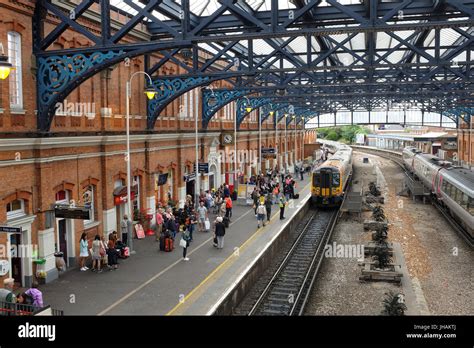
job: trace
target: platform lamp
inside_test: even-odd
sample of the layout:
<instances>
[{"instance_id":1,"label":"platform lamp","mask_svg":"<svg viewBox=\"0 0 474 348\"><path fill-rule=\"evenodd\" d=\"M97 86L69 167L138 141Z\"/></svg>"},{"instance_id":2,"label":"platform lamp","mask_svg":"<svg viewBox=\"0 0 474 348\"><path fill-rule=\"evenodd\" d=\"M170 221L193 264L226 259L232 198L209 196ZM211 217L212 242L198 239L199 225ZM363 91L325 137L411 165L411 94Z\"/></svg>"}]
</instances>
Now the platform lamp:
<instances>
[{"instance_id":1,"label":"platform lamp","mask_svg":"<svg viewBox=\"0 0 474 348\"><path fill-rule=\"evenodd\" d=\"M132 205L131 196L131 187L132 183L131 176L131 168L130 161L131 163L130 148L130 110L131 88L131 83L134 77L138 74L142 74L146 76L149 80L150 86L146 88L144 92L148 99L149 100L153 99L156 94L156 90L152 86L152 80L149 74L145 72L141 71L137 71L131 75L130 79L126 83L126 145L127 153L126 151L127 174L127 212L129 219L133 219ZM127 244L130 250L130 254L135 254L135 251L133 249L133 229L132 231L128 231L127 235L128 237Z\"/></svg>"},{"instance_id":2,"label":"platform lamp","mask_svg":"<svg viewBox=\"0 0 474 348\"><path fill-rule=\"evenodd\" d=\"M302 160L303 162L305 158L304 155L304 149L305 133L305 118L303 115L302 120L302 147L301 145L302 151Z\"/></svg>"},{"instance_id":3,"label":"platform lamp","mask_svg":"<svg viewBox=\"0 0 474 348\"><path fill-rule=\"evenodd\" d=\"M276 133L275 136L275 145L274 147L275 151L277 157L278 155L277 156L276 145L277 147L276 138ZM269 110L269 116L272 117L273 117L275 112L271 110L270 112ZM270 103L270 107L272 108L272 106ZM270 169L273 170L273 169L274 168ZM277 163L277 158L276 161ZM276 120L275 121L276 123ZM275 166L275 163L274 164Z\"/></svg>"},{"instance_id":4,"label":"platform lamp","mask_svg":"<svg viewBox=\"0 0 474 348\"><path fill-rule=\"evenodd\" d=\"M12 64L8 62L8 57L5 53L4 50L3 45L4 44L0 43L0 80L5 80L9 75L12 69L13 69Z\"/></svg>"},{"instance_id":5,"label":"platform lamp","mask_svg":"<svg viewBox=\"0 0 474 348\"><path fill-rule=\"evenodd\" d=\"M294 150L293 152L294 156L293 160L294 170L296 174L296 170L297 154L297 149L296 130L297 126L296 119L296 115L292 115L292 119L294 120Z\"/></svg>"},{"instance_id":6,"label":"platform lamp","mask_svg":"<svg viewBox=\"0 0 474 348\"><path fill-rule=\"evenodd\" d=\"M285 175L288 167L288 151L287 144L288 146L287 129L287 119L289 116L289 114L284 114L285 122L284 121L285 127Z\"/></svg>"},{"instance_id":7,"label":"platform lamp","mask_svg":"<svg viewBox=\"0 0 474 348\"><path fill-rule=\"evenodd\" d=\"M244 99L245 99L244 104L244 108L247 113L249 113L252 111L252 107L249 98L245 96ZM237 121L236 119L235 128L235 133L237 130ZM235 188L235 184L236 176L234 176L234 190ZM237 156L237 152L235 150L235 156ZM236 167L235 167L234 171L234 175L235 175Z\"/></svg>"}]
</instances>

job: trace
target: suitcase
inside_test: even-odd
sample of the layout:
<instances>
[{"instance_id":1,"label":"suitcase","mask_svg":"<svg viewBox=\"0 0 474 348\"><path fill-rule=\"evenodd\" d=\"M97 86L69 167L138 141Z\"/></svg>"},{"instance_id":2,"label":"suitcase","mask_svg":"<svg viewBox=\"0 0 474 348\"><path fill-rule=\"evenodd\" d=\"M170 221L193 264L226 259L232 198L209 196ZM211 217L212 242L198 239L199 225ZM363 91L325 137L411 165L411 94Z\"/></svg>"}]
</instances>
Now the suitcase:
<instances>
[{"instance_id":1,"label":"suitcase","mask_svg":"<svg viewBox=\"0 0 474 348\"><path fill-rule=\"evenodd\" d=\"M298 194L294 194L294 199L299 199L299 194L297 193Z\"/></svg>"},{"instance_id":2,"label":"suitcase","mask_svg":"<svg viewBox=\"0 0 474 348\"><path fill-rule=\"evenodd\" d=\"M165 251L165 237L163 236L161 236L159 240L159 247L160 251Z\"/></svg>"},{"instance_id":3,"label":"suitcase","mask_svg":"<svg viewBox=\"0 0 474 348\"><path fill-rule=\"evenodd\" d=\"M230 219L228 217L224 217L223 220L223 222L226 228L228 228L230 223Z\"/></svg>"},{"instance_id":4,"label":"suitcase","mask_svg":"<svg viewBox=\"0 0 474 348\"><path fill-rule=\"evenodd\" d=\"M171 252L173 249L173 242L172 238L165 238L165 252Z\"/></svg>"}]
</instances>

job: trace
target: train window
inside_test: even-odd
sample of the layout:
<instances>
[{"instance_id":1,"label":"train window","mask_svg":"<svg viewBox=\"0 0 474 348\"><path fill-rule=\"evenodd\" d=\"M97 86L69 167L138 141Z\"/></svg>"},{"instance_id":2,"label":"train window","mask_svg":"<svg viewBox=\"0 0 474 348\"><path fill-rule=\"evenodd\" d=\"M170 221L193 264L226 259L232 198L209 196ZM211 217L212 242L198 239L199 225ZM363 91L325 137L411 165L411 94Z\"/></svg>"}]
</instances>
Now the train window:
<instances>
[{"instance_id":1,"label":"train window","mask_svg":"<svg viewBox=\"0 0 474 348\"><path fill-rule=\"evenodd\" d=\"M319 173L314 173L313 176L313 185L316 186L320 186L320 177Z\"/></svg>"},{"instance_id":2,"label":"train window","mask_svg":"<svg viewBox=\"0 0 474 348\"><path fill-rule=\"evenodd\" d=\"M469 197L468 210L468 211L470 214L470 215L474 216L474 199L473 197Z\"/></svg>"},{"instance_id":3,"label":"train window","mask_svg":"<svg viewBox=\"0 0 474 348\"><path fill-rule=\"evenodd\" d=\"M339 187L340 183L340 174L338 173L333 173L332 178L333 176L333 186L335 186Z\"/></svg>"},{"instance_id":4,"label":"train window","mask_svg":"<svg viewBox=\"0 0 474 348\"><path fill-rule=\"evenodd\" d=\"M455 188L455 200L457 204L461 205L462 199L462 194L464 193L457 188Z\"/></svg>"},{"instance_id":5,"label":"train window","mask_svg":"<svg viewBox=\"0 0 474 348\"><path fill-rule=\"evenodd\" d=\"M442 191L445 192L446 192L447 188L447 183L448 182L444 181L442 183Z\"/></svg>"},{"instance_id":6,"label":"train window","mask_svg":"<svg viewBox=\"0 0 474 348\"><path fill-rule=\"evenodd\" d=\"M461 192L462 196L461 203L461 205L466 211L467 209L469 199L468 195L465 193Z\"/></svg>"}]
</instances>

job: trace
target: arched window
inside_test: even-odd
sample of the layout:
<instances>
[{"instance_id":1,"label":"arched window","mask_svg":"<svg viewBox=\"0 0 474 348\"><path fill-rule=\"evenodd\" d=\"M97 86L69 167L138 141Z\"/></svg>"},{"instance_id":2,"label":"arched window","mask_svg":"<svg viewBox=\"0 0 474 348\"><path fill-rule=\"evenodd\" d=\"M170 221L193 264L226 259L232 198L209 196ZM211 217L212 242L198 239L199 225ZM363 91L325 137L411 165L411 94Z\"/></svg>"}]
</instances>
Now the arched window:
<instances>
[{"instance_id":1,"label":"arched window","mask_svg":"<svg viewBox=\"0 0 474 348\"><path fill-rule=\"evenodd\" d=\"M14 219L25 215L26 215L25 210L25 203L23 199L17 199L7 203L6 207L7 219L8 220Z\"/></svg>"},{"instance_id":2,"label":"arched window","mask_svg":"<svg viewBox=\"0 0 474 348\"><path fill-rule=\"evenodd\" d=\"M12 65L14 69L12 70L9 78L10 104L10 109L23 109L22 79L22 71L21 48L21 35L16 32L8 32L7 36L8 38L8 53L9 61Z\"/></svg>"}]
</instances>

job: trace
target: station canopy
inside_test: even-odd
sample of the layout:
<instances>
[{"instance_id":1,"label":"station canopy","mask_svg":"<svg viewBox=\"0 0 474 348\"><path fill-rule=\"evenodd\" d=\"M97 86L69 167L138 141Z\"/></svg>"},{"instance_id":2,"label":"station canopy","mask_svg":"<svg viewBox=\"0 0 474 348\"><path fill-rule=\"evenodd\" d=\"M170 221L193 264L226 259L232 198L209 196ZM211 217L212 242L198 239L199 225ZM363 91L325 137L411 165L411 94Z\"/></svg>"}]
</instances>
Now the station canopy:
<instances>
[{"instance_id":1,"label":"station canopy","mask_svg":"<svg viewBox=\"0 0 474 348\"><path fill-rule=\"evenodd\" d=\"M127 17L129 21L120 29L106 31L108 48L120 49L126 45L125 35L138 27L147 35L133 46L145 56L158 51L164 55L162 60L147 59L147 69L159 87L171 80L181 81L187 88L162 94L158 111L188 90L209 85L214 94L219 92L217 81L226 80L232 87L226 89L242 92L226 102L242 98L265 98L272 107L292 105L308 119L325 115L360 112L388 112L394 110L416 110L424 114L436 113L448 117L447 122L456 124L459 117L467 121L473 112L474 98L471 76L473 47L474 1L466 0L208 0L199 1L180 0L110 0L110 9ZM182 71L160 76L159 71L168 62L175 62ZM101 21L112 20L102 14ZM137 54L128 50L125 55ZM434 123L444 122L435 118ZM102 45L98 41L95 50ZM100 0L101 6L108 1Z\"/></svg>"}]
</instances>

